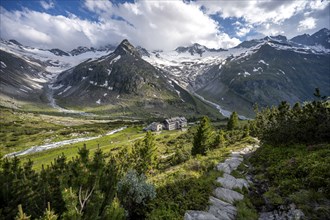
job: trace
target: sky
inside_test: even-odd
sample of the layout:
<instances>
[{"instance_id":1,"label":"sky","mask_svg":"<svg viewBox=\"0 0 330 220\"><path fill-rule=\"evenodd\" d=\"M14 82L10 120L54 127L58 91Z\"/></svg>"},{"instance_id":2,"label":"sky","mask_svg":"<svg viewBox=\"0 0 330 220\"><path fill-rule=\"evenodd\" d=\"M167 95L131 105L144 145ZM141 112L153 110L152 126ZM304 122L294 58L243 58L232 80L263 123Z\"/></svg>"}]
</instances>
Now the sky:
<instances>
[{"instance_id":1,"label":"sky","mask_svg":"<svg viewBox=\"0 0 330 220\"><path fill-rule=\"evenodd\" d=\"M57 48L68 51L80 46L99 47L109 44L115 45L124 39L128 39L133 45L138 45L150 50L158 49L167 50L172 50L179 46L187 46L197 42L210 48L231 48L243 41L267 36L284 35L289 38L306 33L312 34L323 28L330 28L330 0L196 0L137 0L133 1L117 0L0 0L0 37L5 40L14 39L25 45L46 49Z\"/></svg>"}]
</instances>

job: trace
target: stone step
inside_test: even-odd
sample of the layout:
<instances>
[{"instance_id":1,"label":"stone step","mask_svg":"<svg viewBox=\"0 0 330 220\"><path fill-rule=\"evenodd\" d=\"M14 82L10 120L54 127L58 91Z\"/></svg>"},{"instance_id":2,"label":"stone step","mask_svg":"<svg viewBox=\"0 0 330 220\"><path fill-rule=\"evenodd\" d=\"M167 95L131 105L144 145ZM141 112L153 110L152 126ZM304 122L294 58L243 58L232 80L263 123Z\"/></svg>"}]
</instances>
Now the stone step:
<instances>
[{"instance_id":1,"label":"stone step","mask_svg":"<svg viewBox=\"0 0 330 220\"><path fill-rule=\"evenodd\" d=\"M208 212L210 213L219 219L224 220L231 220L235 219L237 212L236 208L231 204L218 199L214 197L210 197L209 201L211 204L211 205Z\"/></svg>"},{"instance_id":2,"label":"stone step","mask_svg":"<svg viewBox=\"0 0 330 220\"><path fill-rule=\"evenodd\" d=\"M233 189L237 188L242 189L243 187L248 188L248 183L245 179L237 178L234 177L226 173L224 173L223 177L218 177L216 181L220 183L221 183L222 187L228 189Z\"/></svg>"},{"instance_id":3,"label":"stone step","mask_svg":"<svg viewBox=\"0 0 330 220\"><path fill-rule=\"evenodd\" d=\"M238 166L242 163L243 159L243 155L247 154L255 150L258 146L250 145L238 152L232 152L230 157L223 162L224 163L219 163L216 167L217 170L225 172L224 173L223 177L218 177L217 182L221 183L222 187L219 187L214 190L213 194L215 197L211 196L209 199L210 206L209 207L208 212L191 210L186 211L184 216L184 220L235 220L237 213L237 208L232 204L236 201L242 200L245 197L240 193L232 190L236 188L242 189L244 187L248 188L249 184L245 179L236 178L230 175L232 171L237 169Z\"/></svg>"},{"instance_id":4,"label":"stone step","mask_svg":"<svg viewBox=\"0 0 330 220\"><path fill-rule=\"evenodd\" d=\"M216 168L218 171L222 171L229 174L239 166L243 160L243 158L239 157L233 157L226 159L223 163L219 163L216 167Z\"/></svg>"},{"instance_id":5,"label":"stone step","mask_svg":"<svg viewBox=\"0 0 330 220\"><path fill-rule=\"evenodd\" d=\"M220 220L212 214L204 211L202 211L189 210L187 211L186 212L184 216L184 220Z\"/></svg>"},{"instance_id":6,"label":"stone step","mask_svg":"<svg viewBox=\"0 0 330 220\"><path fill-rule=\"evenodd\" d=\"M236 201L242 200L244 198L243 194L237 192L230 189L228 189L221 187L219 187L215 189L213 193L214 196L219 199L227 202L231 204L232 204Z\"/></svg>"}]
</instances>

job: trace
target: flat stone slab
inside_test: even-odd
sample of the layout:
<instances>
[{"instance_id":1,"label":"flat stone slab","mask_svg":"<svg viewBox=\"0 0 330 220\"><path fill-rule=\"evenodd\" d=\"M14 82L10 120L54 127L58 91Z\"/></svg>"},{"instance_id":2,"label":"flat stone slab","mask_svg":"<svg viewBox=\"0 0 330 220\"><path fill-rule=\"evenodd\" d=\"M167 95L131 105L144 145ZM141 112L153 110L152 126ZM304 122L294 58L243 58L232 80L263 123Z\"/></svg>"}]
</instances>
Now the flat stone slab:
<instances>
[{"instance_id":1,"label":"flat stone slab","mask_svg":"<svg viewBox=\"0 0 330 220\"><path fill-rule=\"evenodd\" d=\"M238 157L232 157L230 158L225 160L225 163L229 164L230 168L231 166L232 171L236 169L237 169L238 166L242 163L243 159L244 158Z\"/></svg>"},{"instance_id":2,"label":"flat stone slab","mask_svg":"<svg viewBox=\"0 0 330 220\"><path fill-rule=\"evenodd\" d=\"M210 200L211 205L208 212L210 213L219 219L224 220L234 220L236 216L237 212L236 208L231 204L220 200L214 197L210 197L209 202Z\"/></svg>"},{"instance_id":3,"label":"flat stone slab","mask_svg":"<svg viewBox=\"0 0 330 220\"><path fill-rule=\"evenodd\" d=\"M245 179L237 178L237 179L234 177L226 173L224 173L223 177L219 177L217 178L217 182L221 183L222 187L228 189L232 189L237 188L242 189L243 187L248 188L248 183Z\"/></svg>"},{"instance_id":4,"label":"flat stone slab","mask_svg":"<svg viewBox=\"0 0 330 220\"><path fill-rule=\"evenodd\" d=\"M250 145L246 147L239 152L241 155L245 155L252 152L261 146L257 145Z\"/></svg>"},{"instance_id":5,"label":"flat stone slab","mask_svg":"<svg viewBox=\"0 0 330 220\"><path fill-rule=\"evenodd\" d=\"M220 220L212 214L204 211L199 211L190 210L186 211L186 212L184 216L184 220Z\"/></svg>"},{"instance_id":6,"label":"flat stone slab","mask_svg":"<svg viewBox=\"0 0 330 220\"><path fill-rule=\"evenodd\" d=\"M239 157L233 157L226 159L223 163L219 163L216 167L216 168L218 171L222 171L229 174L239 166L243 160L243 158Z\"/></svg>"},{"instance_id":7,"label":"flat stone slab","mask_svg":"<svg viewBox=\"0 0 330 220\"><path fill-rule=\"evenodd\" d=\"M231 155L231 157L241 157L243 156L239 153L241 152L232 152Z\"/></svg>"},{"instance_id":8,"label":"flat stone slab","mask_svg":"<svg viewBox=\"0 0 330 220\"><path fill-rule=\"evenodd\" d=\"M223 200L231 204L236 201L242 200L245 197L242 194L237 192L230 189L222 188L223 187L219 187L215 189L213 193L215 197L221 200Z\"/></svg>"},{"instance_id":9,"label":"flat stone slab","mask_svg":"<svg viewBox=\"0 0 330 220\"><path fill-rule=\"evenodd\" d=\"M230 168L229 164L225 163L220 163L216 166L216 170L221 171L223 171L225 173L231 173L231 168Z\"/></svg>"}]
</instances>

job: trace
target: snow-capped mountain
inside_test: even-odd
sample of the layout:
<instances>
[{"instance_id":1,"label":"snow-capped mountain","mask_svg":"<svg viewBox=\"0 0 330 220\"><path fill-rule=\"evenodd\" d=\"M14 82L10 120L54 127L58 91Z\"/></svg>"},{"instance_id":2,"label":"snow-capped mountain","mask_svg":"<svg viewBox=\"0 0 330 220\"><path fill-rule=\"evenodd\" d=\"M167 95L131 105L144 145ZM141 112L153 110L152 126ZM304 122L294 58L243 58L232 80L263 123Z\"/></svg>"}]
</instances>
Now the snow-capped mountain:
<instances>
[{"instance_id":1,"label":"snow-capped mountain","mask_svg":"<svg viewBox=\"0 0 330 220\"><path fill-rule=\"evenodd\" d=\"M183 86L191 90L196 90L205 84L209 79L204 77L204 81L201 77L196 81L198 76L202 75L209 70L215 65L218 65L220 69L228 61L236 59L246 58L259 50L262 46L266 44L281 50L293 51L298 53L319 54L325 54L330 53L330 49L324 48L324 47L304 45L293 42L289 40L284 36L278 35L280 36L271 36L256 40L246 41L235 47L227 50L219 49L220 50L210 49L195 43L189 47L179 47L173 51L154 51L149 53L148 56L143 56L144 59L154 65L166 71L171 77L179 82Z\"/></svg>"},{"instance_id":2,"label":"snow-capped mountain","mask_svg":"<svg viewBox=\"0 0 330 220\"><path fill-rule=\"evenodd\" d=\"M210 105L197 100L186 91L169 79L163 71L156 68L141 58L139 51L144 48L136 48L125 39L113 52L94 60L88 60L81 63L75 67L61 73L57 78L55 82L48 85L50 91L60 106L70 107L80 107L78 108L108 106L108 112L114 114L121 114L135 116L148 115L160 117L173 116L179 113L187 115L196 114L202 106L204 113L208 114L207 106Z\"/></svg>"},{"instance_id":3,"label":"snow-capped mountain","mask_svg":"<svg viewBox=\"0 0 330 220\"><path fill-rule=\"evenodd\" d=\"M4 41L6 40L0 40L0 50L1 54L0 59L1 64L0 75L0 95L4 95L8 98L12 98L25 101L41 102L45 102L43 95L44 91L44 86L49 83L54 81L59 74L60 73L77 65L86 60L92 60L105 55L110 51L104 49L91 51L87 51L78 55L74 56L68 52L63 51L59 49L51 49L49 50L41 49L25 46L14 40Z\"/></svg>"},{"instance_id":4,"label":"snow-capped mountain","mask_svg":"<svg viewBox=\"0 0 330 220\"><path fill-rule=\"evenodd\" d=\"M127 41L123 41L117 48L109 45L97 49L82 46L70 51L64 51L55 48L49 50L27 47L14 40L6 41L0 40L1 62L1 76L1 88L0 93L15 98L25 98L32 91L36 94L44 93L53 106L57 106L52 95L58 100L60 104L67 107L82 104L86 106L116 105L120 99L122 108L136 107L151 108L159 109L160 103L167 103L165 96L172 97L184 109L198 100L215 106L228 116L233 110L252 117L252 105L258 102L261 106L268 105L275 105L284 100L288 100L292 103L298 101L300 102L311 99L314 88L318 86L325 95L330 95L330 81L330 51L329 47L330 33L329 29L323 29L312 35L303 35L288 39L284 36L268 36L261 39L246 41L235 47L227 50L219 49L211 49L199 44L179 47L171 51L149 51L141 47L135 47ZM196 110L196 103L188 108ZM145 100L138 104L135 99Z\"/></svg>"},{"instance_id":5,"label":"snow-capped mountain","mask_svg":"<svg viewBox=\"0 0 330 220\"><path fill-rule=\"evenodd\" d=\"M318 47L320 46L323 47L327 49L330 49L330 40L329 38L330 34L330 30L325 28L324 28L319 31L311 35L306 34L297 36L291 39L291 41L299 44Z\"/></svg>"},{"instance_id":6,"label":"snow-capped mountain","mask_svg":"<svg viewBox=\"0 0 330 220\"><path fill-rule=\"evenodd\" d=\"M59 73L63 71L73 67L86 60L91 59L95 59L105 55L113 51L114 50L113 46L109 46L98 49L92 48L83 47L79 47L69 52L66 52L56 48L47 50L48 49L41 49L25 46L14 40L4 41L6 40L0 40L0 50L7 52L23 59L27 61L31 61L32 60L37 62L44 67L46 72L53 73Z\"/></svg>"},{"instance_id":7,"label":"snow-capped mountain","mask_svg":"<svg viewBox=\"0 0 330 220\"><path fill-rule=\"evenodd\" d=\"M329 76L330 68L330 51L325 44L319 44L321 38L322 42L330 41L329 30L323 29L312 35L311 40L308 44L299 43L294 38L289 40L284 36L269 36L261 39L257 39L243 42L234 48L229 49L225 51L221 50L215 51L209 50L203 46L195 44L190 47L181 47L173 51L158 51L142 58L167 72L170 77L192 92L195 92L212 101L219 104L229 110L235 110L247 115L253 115L252 109L254 103L258 103L263 106L268 105L275 105L284 100L288 100L292 103L311 99L315 87L320 87L326 94L330 94L330 80ZM279 90L281 92L273 92Z\"/></svg>"},{"instance_id":8,"label":"snow-capped mountain","mask_svg":"<svg viewBox=\"0 0 330 220\"><path fill-rule=\"evenodd\" d=\"M190 53L193 57L193 55L198 54L201 58L203 55L203 53L208 52L217 52L226 51L225 49L219 48L221 49L208 48L205 46L201 45L197 43L194 43L193 45L186 47L181 46L176 48L175 51L179 53Z\"/></svg>"}]
</instances>

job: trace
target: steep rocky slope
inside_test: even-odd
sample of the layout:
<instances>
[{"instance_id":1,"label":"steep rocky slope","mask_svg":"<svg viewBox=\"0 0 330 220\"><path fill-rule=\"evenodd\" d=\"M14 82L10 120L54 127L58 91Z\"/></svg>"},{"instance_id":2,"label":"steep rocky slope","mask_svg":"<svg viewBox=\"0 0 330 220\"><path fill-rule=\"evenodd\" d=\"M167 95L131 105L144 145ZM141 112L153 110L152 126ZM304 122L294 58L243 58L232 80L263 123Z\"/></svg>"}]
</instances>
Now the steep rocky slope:
<instances>
[{"instance_id":1,"label":"steep rocky slope","mask_svg":"<svg viewBox=\"0 0 330 220\"><path fill-rule=\"evenodd\" d=\"M212 114L216 112L209 106L191 95L166 76L163 71L153 66L141 58L137 49L125 39L116 49L114 52L95 60L88 60L71 69L65 71L58 76L55 83L48 85L53 90L54 96L60 106L65 106L71 108L78 108L82 109L92 107L112 113L130 116L135 115L135 116L146 115L158 117L162 117L172 115L178 115Z\"/></svg>"}]
</instances>

